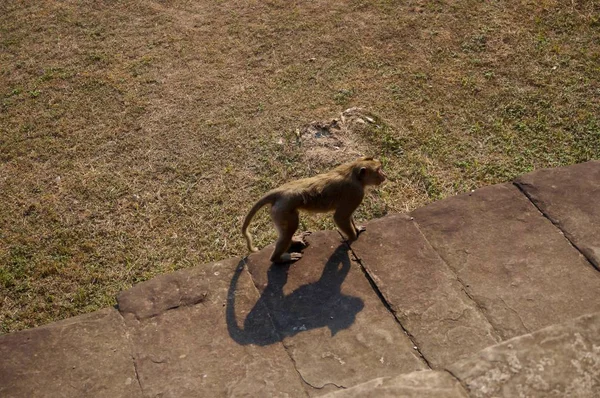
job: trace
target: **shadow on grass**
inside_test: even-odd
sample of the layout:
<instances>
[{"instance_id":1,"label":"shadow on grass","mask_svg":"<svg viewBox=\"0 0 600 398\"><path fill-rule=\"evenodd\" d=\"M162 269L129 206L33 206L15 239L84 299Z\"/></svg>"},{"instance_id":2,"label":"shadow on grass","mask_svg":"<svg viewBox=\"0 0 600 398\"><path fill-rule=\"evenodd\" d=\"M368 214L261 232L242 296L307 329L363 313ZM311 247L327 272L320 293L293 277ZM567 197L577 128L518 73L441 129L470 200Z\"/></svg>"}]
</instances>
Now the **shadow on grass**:
<instances>
[{"instance_id":1,"label":"shadow on grass","mask_svg":"<svg viewBox=\"0 0 600 398\"><path fill-rule=\"evenodd\" d=\"M300 332L328 326L333 337L338 331L351 327L357 315L365 305L360 298L341 294L341 286L351 267L346 245L342 243L328 260L318 281L301 286L288 295L284 295L283 288L287 282L288 272L291 264L280 265L272 264L268 271L268 283L261 296L244 321L243 329L238 326L235 313L235 292L238 280L244 269L245 261L240 261L230 284L227 301L226 318L229 333L232 339L242 345L252 344L264 346L279 342L286 337L295 335ZM313 266L305 263L301 266Z\"/></svg>"}]
</instances>

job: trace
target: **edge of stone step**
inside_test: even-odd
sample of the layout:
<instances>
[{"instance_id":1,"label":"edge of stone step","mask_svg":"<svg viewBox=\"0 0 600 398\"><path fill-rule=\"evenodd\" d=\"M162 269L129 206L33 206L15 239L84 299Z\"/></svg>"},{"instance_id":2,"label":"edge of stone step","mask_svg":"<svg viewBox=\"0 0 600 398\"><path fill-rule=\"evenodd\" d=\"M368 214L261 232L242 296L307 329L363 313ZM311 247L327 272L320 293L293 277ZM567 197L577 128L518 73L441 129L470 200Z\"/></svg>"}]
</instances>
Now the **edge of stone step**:
<instances>
[{"instance_id":1,"label":"edge of stone step","mask_svg":"<svg viewBox=\"0 0 600 398\"><path fill-rule=\"evenodd\" d=\"M377 378L344 390L340 390L323 396L331 398L378 397L447 397L452 398L515 397L519 396L536 397L559 396L600 397L600 312L578 317L569 321L554 325L490 346L467 358L449 366L443 371L430 370L413 372L392 377Z\"/></svg>"}]
</instances>

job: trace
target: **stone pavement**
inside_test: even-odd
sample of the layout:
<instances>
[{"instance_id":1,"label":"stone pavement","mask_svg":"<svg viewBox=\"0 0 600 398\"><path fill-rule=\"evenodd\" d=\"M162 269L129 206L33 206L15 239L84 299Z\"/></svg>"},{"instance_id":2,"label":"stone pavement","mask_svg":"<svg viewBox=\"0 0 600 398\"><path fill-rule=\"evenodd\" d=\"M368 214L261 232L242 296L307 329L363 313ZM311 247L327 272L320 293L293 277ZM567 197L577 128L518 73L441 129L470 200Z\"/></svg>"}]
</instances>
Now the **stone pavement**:
<instances>
[{"instance_id":1,"label":"stone pavement","mask_svg":"<svg viewBox=\"0 0 600 398\"><path fill-rule=\"evenodd\" d=\"M271 247L245 258L235 258L162 275L119 294L117 306L26 331L0 336L0 397L314 397L493 397L600 396L600 162L595 161L564 168L536 171L508 184L491 186L434 203L407 215L395 214L367 223L367 231L349 248L334 230L312 233L302 259L291 265L272 265L268 260Z\"/></svg>"}]
</instances>

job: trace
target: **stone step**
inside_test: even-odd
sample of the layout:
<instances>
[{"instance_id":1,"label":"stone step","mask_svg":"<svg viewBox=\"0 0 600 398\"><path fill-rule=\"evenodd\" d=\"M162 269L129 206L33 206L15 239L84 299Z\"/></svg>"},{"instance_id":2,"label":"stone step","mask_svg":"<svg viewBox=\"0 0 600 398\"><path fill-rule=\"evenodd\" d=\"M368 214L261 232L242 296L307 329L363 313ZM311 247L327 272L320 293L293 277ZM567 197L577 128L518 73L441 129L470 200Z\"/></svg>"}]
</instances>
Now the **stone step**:
<instances>
[{"instance_id":1,"label":"stone step","mask_svg":"<svg viewBox=\"0 0 600 398\"><path fill-rule=\"evenodd\" d=\"M503 340L531 332L555 323L600 310L600 274L548 219L544 216L514 184L499 184L440 201L414 211L412 215L426 239L458 278L467 294L475 301L485 317ZM595 206L600 206L600 201L595 201Z\"/></svg>"},{"instance_id":2,"label":"stone step","mask_svg":"<svg viewBox=\"0 0 600 398\"><path fill-rule=\"evenodd\" d=\"M468 396L465 390L455 378L449 373L445 371L441 371L426 370L424 371L417 371L396 376L380 377L344 390L333 392L321 397L326 398L421 398L425 397L430 398L467 398Z\"/></svg>"},{"instance_id":3,"label":"stone step","mask_svg":"<svg viewBox=\"0 0 600 398\"><path fill-rule=\"evenodd\" d=\"M242 260L234 259L199 266L160 276L137 285L118 296L118 304L132 341L132 348L140 383L144 396L177 397L280 396L305 397L304 387L274 327ZM242 325L238 320L247 321Z\"/></svg>"},{"instance_id":4,"label":"stone step","mask_svg":"<svg viewBox=\"0 0 600 398\"><path fill-rule=\"evenodd\" d=\"M553 325L533 333L517 337L497 345L486 348L475 355L451 365L448 369L467 389L470 396L475 398L494 397L547 397L551 396L564 397L594 398L600 396L600 313L585 315L560 324Z\"/></svg>"},{"instance_id":5,"label":"stone step","mask_svg":"<svg viewBox=\"0 0 600 398\"><path fill-rule=\"evenodd\" d=\"M432 367L437 369L480 350L501 340L476 303L465 293L465 289L454 273L443 261L423 236L412 218L406 215L395 214L367 223L367 229L351 247L402 325L413 338L421 352Z\"/></svg>"},{"instance_id":6,"label":"stone step","mask_svg":"<svg viewBox=\"0 0 600 398\"><path fill-rule=\"evenodd\" d=\"M406 397L458 398L469 397L477 398L498 397L570 397L591 398L600 397L600 312L580 317L558 325L553 325L530 334L520 336L487 348L469 357L450 365L447 371L418 371L393 377L383 377L371 380L348 389L327 394L323 397L332 398L375 397L379 398Z\"/></svg>"},{"instance_id":7,"label":"stone step","mask_svg":"<svg viewBox=\"0 0 600 398\"><path fill-rule=\"evenodd\" d=\"M599 230L600 220L600 161L591 161L567 167L539 170L523 176L517 179L516 183L527 195L540 210L546 216L561 229L573 244L600 270L600 234Z\"/></svg>"},{"instance_id":8,"label":"stone step","mask_svg":"<svg viewBox=\"0 0 600 398\"><path fill-rule=\"evenodd\" d=\"M142 397L142 391L138 382L126 326L123 319L115 308L107 308L95 312L52 323L48 325L15 333L0 336L0 397L10 398L15 397L116 397Z\"/></svg>"},{"instance_id":9,"label":"stone step","mask_svg":"<svg viewBox=\"0 0 600 398\"><path fill-rule=\"evenodd\" d=\"M336 231L322 231L311 234L308 238L309 247L304 250L303 257L292 265L272 265L269 259L271 247L248 257L248 268L261 294L260 301L266 306L284 345L303 381L310 387L307 391L311 396L320 395L333 388L345 388L381 376L393 375L428 368L411 341L382 302L357 263L352 261L348 247Z\"/></svg>"}]
</instances>

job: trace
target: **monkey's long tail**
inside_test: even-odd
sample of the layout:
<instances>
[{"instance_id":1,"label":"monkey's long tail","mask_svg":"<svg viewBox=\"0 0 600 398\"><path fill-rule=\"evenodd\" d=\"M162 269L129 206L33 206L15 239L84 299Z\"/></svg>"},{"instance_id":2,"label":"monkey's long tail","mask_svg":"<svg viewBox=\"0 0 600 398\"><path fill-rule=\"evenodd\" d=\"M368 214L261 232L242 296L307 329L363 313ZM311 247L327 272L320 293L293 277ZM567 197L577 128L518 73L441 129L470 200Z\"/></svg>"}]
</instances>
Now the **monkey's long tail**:
<instances>
[{"instance_id":1,"label":"monkey's long tail","mask_svg":"<svg viewBox=\"0 0 600 398\"><path fill-rule=\"evenodd\" d=\"M250 234L247 229L252 219L257 211L267 204L273 204L276 198L277 194L276 192L269 192L264 196L251 208L246 217L243 224L242 229L242 233L246 239L247 245L249 251L254 252L258 251L258 248L254 247L252 242L252 238Z\"/></svg>"}]
</instances>

